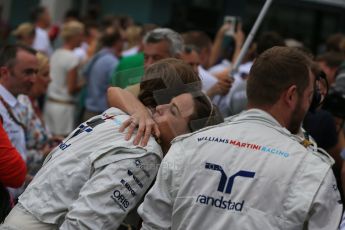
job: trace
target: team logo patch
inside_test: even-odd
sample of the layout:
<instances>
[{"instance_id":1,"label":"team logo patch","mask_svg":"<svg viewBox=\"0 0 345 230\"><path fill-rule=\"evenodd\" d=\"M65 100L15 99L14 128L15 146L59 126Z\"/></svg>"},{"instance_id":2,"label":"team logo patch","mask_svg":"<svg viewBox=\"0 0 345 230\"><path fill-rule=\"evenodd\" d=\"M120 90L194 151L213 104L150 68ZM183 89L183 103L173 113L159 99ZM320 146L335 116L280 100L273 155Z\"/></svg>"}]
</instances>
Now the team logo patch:
<instances>
[{"instance_id":1,"label":"team logo patch","mask_svg":"<svg viewBox=\"0 0 345 230\"><path fill-rule=\"evenodd\" d=\"M205 169L209 170L218 171L220 174L220 180L216 191L227 194L231 194L233 187L235 183L235 179L241 177L250 179L255 177L255 172L250 171L240 170L234 174L228 177L221 166L216 164L206 162ZM241 212L245 203L245 200L240 201L236 201L229 199L225 198L223 195L219 197L210 196L210 195L201 194L197 196L196 202L204 205L222 209L236 211Z\"/></svg>"}]
</instances>

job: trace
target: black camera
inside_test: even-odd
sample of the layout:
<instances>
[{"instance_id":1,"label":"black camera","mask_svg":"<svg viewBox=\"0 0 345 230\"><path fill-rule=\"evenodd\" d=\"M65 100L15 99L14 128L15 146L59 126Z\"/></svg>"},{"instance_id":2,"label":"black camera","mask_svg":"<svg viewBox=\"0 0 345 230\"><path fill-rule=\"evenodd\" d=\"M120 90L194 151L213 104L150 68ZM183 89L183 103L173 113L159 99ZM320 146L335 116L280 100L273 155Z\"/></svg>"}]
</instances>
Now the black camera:
<instances>
[{"instance_id":1,"label":"black camera","mask_svg":"<svg viewBox=\"0 0 345 230\"><path fill-rule=\"evenodd\" d=\"M329 92L324 101L322 108L325 110L326 110L332 114L333 116L345 119L345 92L340 91L342 90L332 88Z\"/></svg>"}]
</instances>

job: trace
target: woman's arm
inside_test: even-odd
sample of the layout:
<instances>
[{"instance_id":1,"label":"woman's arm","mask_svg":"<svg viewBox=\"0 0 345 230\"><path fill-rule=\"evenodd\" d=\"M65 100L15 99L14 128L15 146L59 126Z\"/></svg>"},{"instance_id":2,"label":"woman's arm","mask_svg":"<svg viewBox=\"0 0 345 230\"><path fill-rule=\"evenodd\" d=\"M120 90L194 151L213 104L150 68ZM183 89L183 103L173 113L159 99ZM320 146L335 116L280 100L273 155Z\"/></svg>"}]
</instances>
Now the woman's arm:
<instances>
[{"instance_id":1,"label":"woman's arm","mask_svg":"<svg viewBox=\"0 0 345 230\"><path fill-rule=\"evenodd\" d=\"M141 110L147 110L147 108L132 94L128 91L118 87L109 87L107 91L107 95L108 103L109 107L114 107L118 108L127 113L130 115L134 114L136 111Z\"/></svg>"},{"instance_id":2,"label":"woman's arm","mask_svg":"<svg viewBox=\"0 0 345 230\"><path fill-rule=\"evenodd\" d=\"M68 71L67 76L67 85L68 91L70 94L74 94L80 91L84 84L83 83L83 82L78 79L78 67L75 67Z\"/></svg>"},{"instance_id":3,"label":"woman's arm","mask_svg":"<svg viewBox=\"0 0 345 230\"><path fill-rule=\"evenodd\" d=\"M124 122L120 129L122 133L128 126L127 134L125 138L127 141L131 137L137 126L138 130L133 142L136 146L141 141L141 146L146 146L147 143L151 134L153 134L158 137L160 134L157 124L153 121L151 112L137 99L134 95L127 91L118 87L109 87L107 92L108 102L109 106L118 108L132 116L128 120Z\"/></svg>"}]
</instances>

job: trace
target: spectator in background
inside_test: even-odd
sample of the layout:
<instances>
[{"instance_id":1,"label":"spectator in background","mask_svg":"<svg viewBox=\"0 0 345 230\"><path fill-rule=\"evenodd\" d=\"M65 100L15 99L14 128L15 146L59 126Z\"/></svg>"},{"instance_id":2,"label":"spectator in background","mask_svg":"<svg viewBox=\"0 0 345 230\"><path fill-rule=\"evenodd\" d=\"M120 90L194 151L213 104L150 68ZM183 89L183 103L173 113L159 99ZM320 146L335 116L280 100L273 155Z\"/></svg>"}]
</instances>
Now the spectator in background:
<instances>
[{"instance_id":1,"label":"spectator in background","mask_svg":"<svg viewBox=\"0 0 345 230\"><path fill-rule=\"evenodd\" d=\"M33 24L29 23L23 23L19 25L12 33L16 39L16 43L25 45L29 47L32 47L35 39L35 28Z\"/></svg>"},{"instance_id":2,"label":"spectator in background","mask_svg":"<svg viewBox=\"0 0 345 230\"><path fill-rule=\"evenodd\" d=\"M185 45L184 50L181 55L181 59L183 60L192 67L195 72L198 73L198 68L200 64L200 60L198 52L196 51L196 47L195 47L192 45Z\"/></svg>"},{"instance_id":3,"label":"spectator in background","mask_svg":"<svg viewBox=\"0 0 345 230\"><path fill-rule=\"evenodd\" d=\"M85 109L83 117L83 121L85 121L92 117L100 114L108 108L106 94L107 89L111 84L111 75L113 70L118 64L121 54L124 42L124 40L119 32L113 32L109 34L104 34L100 41L101 41L102 49L98 52L94 56L85 67L85 70L83 74L86 79L87 88L86 92L85 105Z\"/></svg>"},{"instance_id":4,"label":"spectator in background","mask_svg":"<svg viewBox=\"0 0 345 230\"><path fill-rule=\"evenodd\" d=\"M64 15L64 23L66 23L72 21L80 21L80 17L79 10L77 9L70 9L66 11Z\"/></svg>"},{"instance_id":5,"label":"spectator in background","mask_svg":"<svg viewBox=\"0 0 345 230\"><path fill-rule=\"evenodd\" d=\"M36 54L38 62L38 71L35 83L33 85L27 96L22 94L18 96L18 101L27 107L27 115L28 117L26 125L26 146L28 153L27 165L28 167L28 173L30 176L34 176L41 166L43 162L44 157L56 146L59 139L55 137L53 138L48 130L46 129L41 110L38 104L38 99L46 94L47 89L50 82L49 60L47 56L39 52Z\"/></svg>"},{"instance_id":6,"label":"spectator in background","mask_svg":"<svg viewBox=\"0 0 345 230\"><path fill-rule=\"evenodd\" d=\"M181 35L174 31L168 28L157 28L147 33L144 38L144 67L146 68L158 61L169 57L180 58L183 48L183 41Z\"/></svg>"},{"instance_id":7,"label":"spectator in background","mask_svg":"<svg viewBox=\"0 0 345 230\"><path fill-rule=\"evenodd\" d=\"M171 29L167 28L156 28L145 35L143 39L143 45L144 61L143 66L139 66L136 70L127 76L132 77L140 80L142 75L138 75L141 73L148 67L152 64L160 60L171 57L176 58L181 58L181 54L183 50L183 40L180 34ZM136 96L138 95L139 91L139 83L130 86L126 88ZM129 83L132 80L128 79Z\"/></svg>"},{"instance_id":8,"label":"spectator in background","mask_svg":"<svg viewBox=\"0 0 345 230\"><path fill-rule=\"evenodd\" d=\"M36 36L34 41L33 46L37 51L41 51L49 57L52 55L53 51L48 32L49 26L50 28L51 20L50 15L47 8L43 6L39 6L35 8L34 8L31 13L31 19L35 26L36 27L35 32Z\"/></svg>"},{"instance_id":9,"label":"spectator in background","mask_svg":"<svg viewBox=\"0 0 345 230\"><path fill-rule=\"evenodd\" d=\"M182 35L186 46L194 46L199 56L200 64L198 67L198 72L201 79L202 80L203 90L213 101L217 106L219 101L228 93L230 89L232 84L232 80L227 76L221 76L218 78L206 70L210 67L210 61L212 46L212 42L208 35L204 32L200 31L190 31ZM219 109L222 110L222 108Z\"/></svg>"},{"instance_id":10,"label":"spectator in background","mask_svg":"<svg viewBox=\"0 0 345 230\"><path fill-rule=\"evenodd\" d=\"M329 86L333 85L335 81L336 75L340 66L345 59L344 53L331 51L332 52L327 52L316 57L316 61L319 65L322 70L326 75Z\"/></svg>"},{"instance_id":11,"label":"spectator in background","mask_svg":"<svg viewBox=\"0 0 345 230\"><path fill-rule=\"evenodd\" d=\"M74 53L78 58L81 64L81 65L85 64L94 56L96 51L96 47L99 41L101 34L98 23L94 22L87 22L85 25L85 29L83 37L83 41L80 46L74 49L73 51Z\"/></svg>"},{"instance_id":12,"label":"spectator in background","mask_svg":"<svg viewBox=\"0 0 345 230\"><path fill-rule=\"evenodd\" d=\"M198 72L200 77L202 81L202 87L205 92L207 92L213 85L217 83L217 79L206 70L210 67L209 59L210 60L211 51L212 47L212 41L206 33L202 31L189 31L189 32L182 34L185 46L189 46L191 45L195 47L197 52L199 56L200 64L198 67Z\"/></svg>"},{"instance_id":13,"label":"spectator in background","mask_svg":"<svg viewBox=\"0 0 345 230\"><path fill-rule=\"evenodd\" d=\"M126 49L122 52L122 56L124 56L124 57L133 55L137 54L140 50L142 42L143 30L143 28L139 26L135 25L128 27L125 31L125 37L127 42L125 43L126 45Z\"/></svg>"},{"instance_id":14,"label":"spectator in background","mask_svg":"<svg viewBox=\"0 0 345 230\"><path fill-rule=\"evenodd\" d=\"M223 115L224 116L228 116L228 112L229 98L236 86L241 83L248 74L251 66L255 57L256 51L256 43L253 42L248 49L246 54L238 67L237 72L233 71L234 65L238 57L245 39L245 35L242 29L242 24L239 22L233 32L229 33L229 30L232 30L233 24L226 22L222 26L218 31L215 38L213 43L210 61L212 65L208 70L211 74L215 76L219 79L227 79L229 78L233 81L230 89L227 94L221 97L217 96L214 100ZM215 62L219 60L219 63Z\"/></svg>"},{"instance_id":15,"label":"spectator in background","mask_svg":"<svg viewBox=\"0 0 345 230\"><path fill-rule=\"evenodd\" d=\"M345 39L345 35L341 33L337 33L329 36L326 41L326 52L343 52L341 45L341 44L344 40Z\"/></svg>"},{"instance_id":16,"label":"spectator in background","mask_svg":"<svg viewBox=\"0 0 345 230\"><path fill-rule=\"evenodd\" d=\"M241 23L238 24L236 29L234 30L234 34L229 35L228 31L233 29L231 28L235 25L230 24L232 23L225 22L219 29L213 42L211 55L210 60L210 67L208 70L212 75L216 76L222 73L222 71L226 71L225 75L229 78L229 73L231 69L231 65L235 62L241 50L245 37L242 27ZM244 60L243 59L244 63L248 60Z\"/></svg>"},{"instance_id":17,"label":"spectator in background","mask_svg":"<svg viewBox=\"0 0 345 230\"><path fill-rule=\"evenodd\" d=\"M341 33L337 33L329 36L326 41L326 52L341 53L344 55L345 55L345 35ZM345 62L343 62L339 67L339 68L336 74L335 80L337 81L336 85L338 85L337 88L342 91L345 92L345 81L343 76L345 76Z\"/></svg>"},{"instance_id":18,"label":"spectator in background","mask_svg":"<svg viewBox=\"0 0 345 230\"><path fill-rule=\"evenodd\" d=\"M345 148L345 146L342 140L344 138L341 134L342 130L337 127L335 119L329 111L323 110L319 104L317 108L313 108L313 111L308 111L303 121L303 127L309 135L311 135L317 144L317 146L322 148L328 152L332 156L336 163L333 166L333 170L335 177L337 181L339 190L340 190L343 203L344 203L344 196L341 184L340 175L343 161L340 155L341 151ZM325 93L327 93L326 90L322 91L321 92L320 88L326 88L326 85L321 86L321 84L325 84L322 79L324 74L321 69L316 62L313 62L311 69L314 75L320 78L316 84L316 86L322 95L322 99L326 97Z\"/></svg>"},{"instance_id":19,"label":"spectator in background","mask_svg":"<svg viewBox=\"0 0 345 230\"><path fill-rule=\"evenodd\" d=\"M198 71L200 64L200 60L199 55L195 46L191 45L186 45L184 49L184 51L181 55L181 59L183 60L193 68L196 73L198 73ZM205 92L208 97L212 98L216 95L217 95L221 92L228 91L228 89L229 89L227 84L222 84L219 80L218 82Z\"/></svg>"},{"instance_id":20,"label":"spectator in background","mask_svg":"<svg viewBox=\"0 0 345 230\"><path fill-rule=\"evenodd\" d=\"M84 27L82 23L74 21L70 21L62 26L61 36L63 40L63 46L55 51L50 60L50 75L52 80L48 88L46 101L44 109L44 119L48 128L52 133L53 135L64 136L68 135L73 130L75 126L76 95L84 84L78 78L78 69L79 61L77 57L73 52L73 49L81 45L82 37L84 31Z\"/></svg>"},{"instance_id":21,"label":"spectator in background","mask_svg":"<svg viewBox=\"0 0 345 230\"><path fill-rule=\"evenodd\" d=\"M235 85L231 92L228 96L228 103L227 112L225 116L229 116L237 114L242 111L247 109L247 95L246 91L247 85L247 75L248 77L250 66L246 71L244 75L241 76L242 81ZM266 50L275 46L285 46L284 40L278 33L274 32L264 32L259 38L257 43L257 47L256 51L258 56Z\"/></svg>"},{"instance_id":22,"label":"spectator in background","mask_svg":"<svg viewBox=\"0 0 345 230\"><path fill-rule=\"evenodd\" d=\"M112 77L112 85L121 88L125 88L129 86L134 85L139 83L144 73L144 67L143 38L145 34L154 29L158 27L153 24L145 24L142 28L140 37L141 37L138 53L133 55L127 56L122 57L117 67L113 70Z\"/></svg>"},{"instance_id":23,"label":"spectator in background","mask_svg":"<svg viewBox=\"0 0 345 230\"><path fill-rule=\"evenodd\" d=\"M28 47L21 45L7 45L0 50L0 113L3 127L4 127L13 146L14 145L26 163L27 157L26 140L25 136L27 131L27 110L26 106L20 103L17 98L19 94L28 94L30 91L35 81L38 70L38 62L36 56L36 51ZM12 189L11 192L14 198L18 197L24 189L23 187L18 189Z\"/></svg>"},{"instance_id":24,"label":"spectator in background","mask_svg":"<svg viewBox=\"0 0 345 230\"><path fill-rule=\"evenodd\" d=\"M38 71L38 62L36 56L36 51L28 47L20 45L9 45L2 48L0 52L0 114L3 121L3 126L8 134L12 143L19 151L25 161L26 161L25 133L26 129L25 122L26 124L26 115L27 111L25 106L20 103L17 98L19 94L28 94L30 91L36 79L36 75Z\"/></svg>"}]
</instances>

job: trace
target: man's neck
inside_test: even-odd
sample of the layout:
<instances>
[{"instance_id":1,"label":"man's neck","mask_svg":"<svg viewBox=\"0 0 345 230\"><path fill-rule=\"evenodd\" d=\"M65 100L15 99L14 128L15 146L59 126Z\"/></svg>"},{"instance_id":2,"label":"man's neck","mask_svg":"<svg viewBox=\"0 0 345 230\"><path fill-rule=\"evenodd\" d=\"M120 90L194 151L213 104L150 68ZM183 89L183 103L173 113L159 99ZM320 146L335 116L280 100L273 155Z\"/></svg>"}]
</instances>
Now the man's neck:
<instances>
[{"instance_id":1,"label":"man's neck","mask_svg":"<svg viewBox=\"0 0 345 230\"><path fill-rule=\"evenodd\" d=\"M10 94L14 97L17 98L18 94L16 94L12 89L11 91L11 87L10 87L6 84L2 82L0 82L0 85Z\"/></svg>"},{"instance_id":2,"label":"man's neck","mask_svg":"<svg viewBox=\"0 0 345 230\"><path fill-rule=\"evenodd\" d=\"M248 105L248 109L259 109L264 111L269 114L283 127L287 127L288 123L287 125L286 118L287 114L284 109L279 107L278 105L268 106L256 106Z\"/></svg>"},{"instance_id":3,"label":"man's neck","mask_svg":"<svg viewBox=\"0 0 345 230\"><path fill-rule=\"evenodd\" d=\"M44 30L48 28L47 27L45 23L43 22L36 22L36 27L38 27Z\"/></svg>"},{"instance_id":4,"label":"man's neck","mask_svg":"<svg viewBox=\"0 0 345 230\"><path fill-rule=\"evenodd\" d=\"M69 50L74 50L72 49L77 48L75 47L71 44L69 43L65 43L63 46L63 48Z\"/></svg>"}]
</instances>

